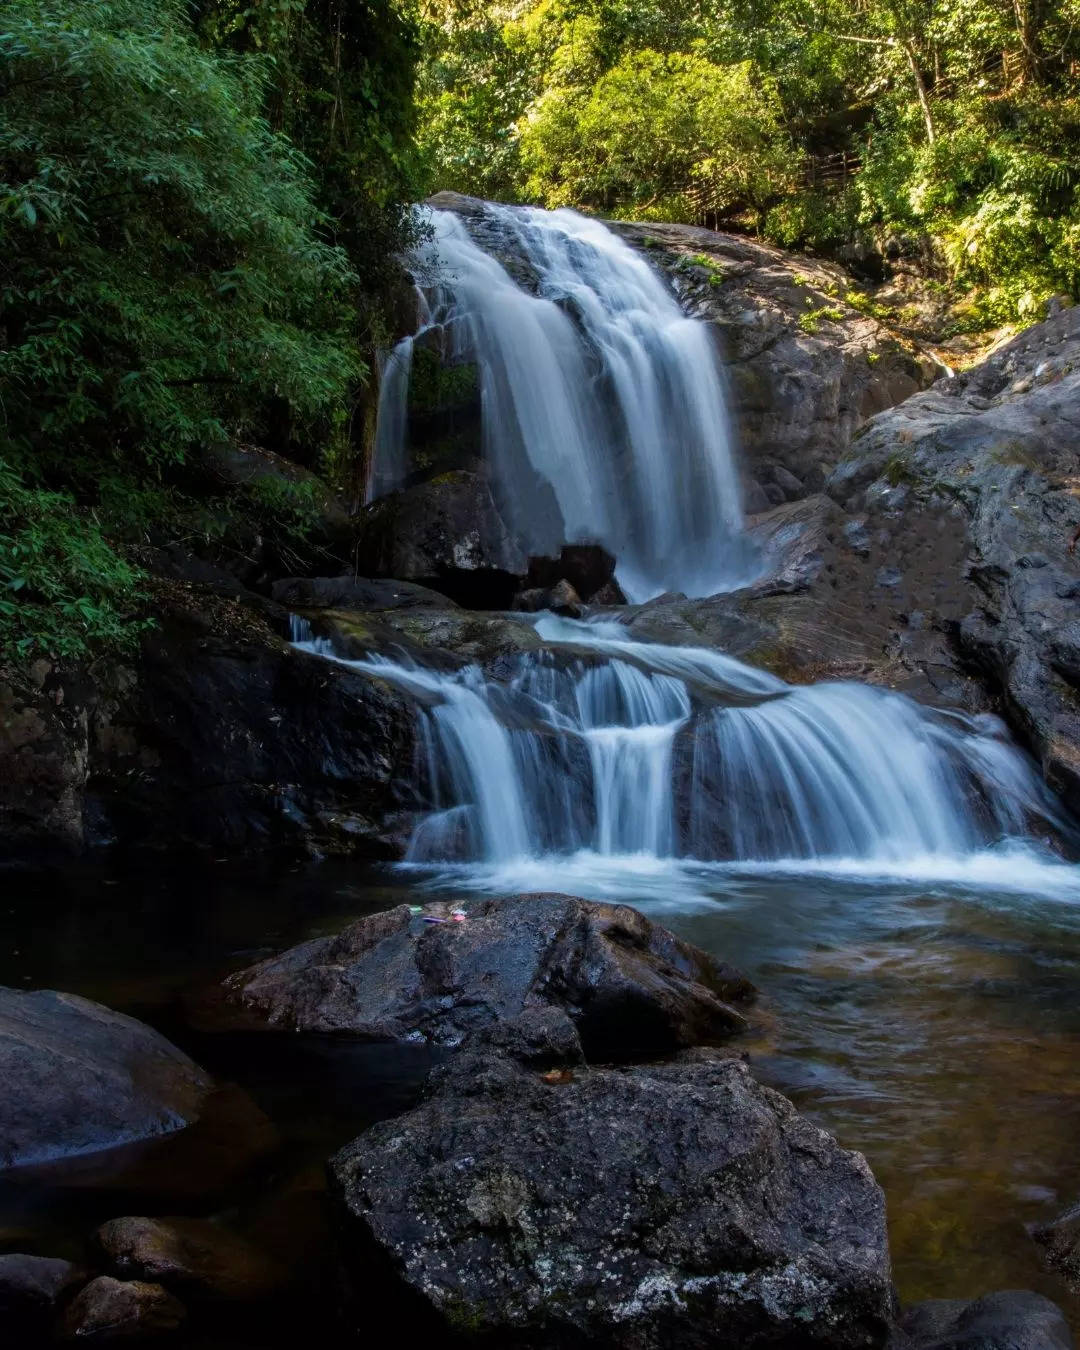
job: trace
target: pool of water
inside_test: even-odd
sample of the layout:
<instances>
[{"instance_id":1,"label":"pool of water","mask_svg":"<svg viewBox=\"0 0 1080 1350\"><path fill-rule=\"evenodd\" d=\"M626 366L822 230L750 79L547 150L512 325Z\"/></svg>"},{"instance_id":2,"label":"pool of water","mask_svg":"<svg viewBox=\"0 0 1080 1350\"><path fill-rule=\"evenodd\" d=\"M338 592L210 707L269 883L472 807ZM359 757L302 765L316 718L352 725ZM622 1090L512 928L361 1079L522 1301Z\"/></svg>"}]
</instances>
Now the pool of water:
<instances>
[{"instance_id":1,"label":"pool of water","mask_svg":"<svg viewBox=\"0 0 1080 1350\"><path fill-rule=\"evenodd\" d=\"M895 1276L903 1300L970 1295L996 1288L1033 1287L1060 1302L1080 1332L1080 1303L1041 1263L1026 1226L1052 1218L1080 1196L1080 887L1074 869L1036 867L1027 875L989 857L974 872L920 867L869 877L850 869L676 868L645 859L578 859L521 868L516 876L327 864L258 869L227 864L77 870L5 881L0 983L75 991L143 1017L251 1091L282 1128L289 1163L274 1173L279 1192L319 1191L317 1158L405 1098L400 1064L371 1050L349 1055L337 1047L302 1063L223 1041L208 1049L185 1030L176 1005L184 990L283 947L403 900L500 888L505 883L629 901L690 940L744 969L761 987L756 1029L744 1044L758 1073L848 1146L863 1150L887 1194ZM29 1218L24 1198L19 1214L0 1212L0 1243L13 1250L35 1225L64 1226L45 1202ZM248 1196L249 1211L265 1204L265 1196Z\"/></svg>"}]
</instances>

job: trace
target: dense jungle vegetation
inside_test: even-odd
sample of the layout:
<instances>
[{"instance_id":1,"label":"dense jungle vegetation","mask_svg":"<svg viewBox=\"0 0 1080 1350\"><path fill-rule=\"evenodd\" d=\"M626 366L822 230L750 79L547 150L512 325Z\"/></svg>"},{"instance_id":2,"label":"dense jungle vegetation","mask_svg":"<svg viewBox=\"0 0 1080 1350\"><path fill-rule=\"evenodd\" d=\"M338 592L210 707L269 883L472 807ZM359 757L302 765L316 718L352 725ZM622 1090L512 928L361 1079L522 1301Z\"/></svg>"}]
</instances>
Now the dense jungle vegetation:
<instances>
[{"instance_id":1,"label":"dense jungle vegetation","mask_svg":"<svg viewBox=\"0 0 1080 1350\"><path fill-rule=\"evenodd\" d=\"M447 0L434 8L421 84L422 144L438 184L495 197L581 207L635 218L743 225L782 245L826 250L893 237L934 256L945 282L979 292L972 324L1032 317L1055 290L1076 294L1080 278L1080 4L1075 0L735 0L719 5L686 0L541 0L535 3L469 6Z\"/></svg>"},{"instance_id":2,"label":"dense jungle vegetation","mask_svg":"<svg viewBox=\"0 0 1080 1350\"><path fill-rule=\"evenodd\" d=\"M1080 294L1080 0L735 0L716 6L685 0L400 0L5 0L0 9L0 646L7 657L70 656L133 640L145 620L138 547L254 534L291 549L311 531L319 478L262 477L230 486L206 470L223 445L268 448L344 490L354 481L374 353L391 320L396 255L410 239L409 202L436 188L647 219L685 220L753 231L780 244L856 257L897 250L922 259L932 283L965 300L956 322L976 327L1038 319L1053 293Z\"/></svg>"}]
</instances>

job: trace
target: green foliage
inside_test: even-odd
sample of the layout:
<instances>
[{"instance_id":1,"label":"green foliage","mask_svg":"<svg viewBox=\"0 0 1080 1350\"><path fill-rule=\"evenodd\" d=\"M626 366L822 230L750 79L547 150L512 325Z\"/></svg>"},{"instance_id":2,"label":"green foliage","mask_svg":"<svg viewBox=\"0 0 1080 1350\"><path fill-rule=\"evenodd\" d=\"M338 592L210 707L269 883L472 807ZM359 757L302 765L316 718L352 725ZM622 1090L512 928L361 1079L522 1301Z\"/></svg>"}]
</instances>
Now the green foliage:
<instances>
[{"instance_id":1,"label":"green foliage","mask_svg":"<svg viewBox=\"0 0 1080 1350\"><path fill-rule=\"evenodd\" d=\"M869 0L857 6L832 0L739 0L718 8L680 0L535 0L483 6L472 0L427 0L421 134L435 186L627 216L751 227L785 247L824 251L891 240L933 263L973 324L1030 320L1055 290L1080 298L1080 0Z\"/></svg>"},{"instance_id":2,"label":"green foliage","mask_svg":"<svg viewBox=\"0 0 1080 1350\"><path fill-rule=\"evenodd\" d=\"M120 558L94 519L79 515L74 499L67 494L28 487L14 468L0 460L0 659L23 660L41 654L78 659L97 646L129 647L146 621L139 617L139 573Z\"/></svg>"},{"instance_id":3,"label":"green foliage","mask_svg":"<svg viewBox=\"0 0 1080 1350\"><path fill-rule=\"evenodd\" d=\"M550 206L573 204L591 206L638 218L676 220L692 217L695 199L721 214L743 206L761 213L785 186L791 152L779 124L779 102L748 62L720 67L697 55L646 50L629 53L585 90L556 87L545 92L532 107L518 135L527 193Z\"/></svg>"},{"instance_id":4,"label":"green foliage","mask_svg":"<svg viewBox=\"0 0 1080 1350\"><path fill-rule=\"evenodd\" d=\"M65 657L128 640L137 627L135 574L124 560L125 543L164 531L195 509L186 466L197 447L239 437L309 462L342 449L357 385L366 373L360 338L375 329L367 305L394 267L389 255L402 240L411 126L412 32L389 3L349 8L349 38L365 42L368 61L344 68L338 7L290 0L254 10L203 9L199 38L184 0L7 0L0 39L0 417L6 591L0 643L9 655L33 645ZM236 508L301 536L310 524L310 503L291 499L240 501Z\"/></svg>"},{"instance_id":5,"label":"green foliage","mask_svg":"<svg viewBox=\"0 0 1080 1350\"><path fill-rule=\"evenodd\" d=\"M346 253L359 285L359 302L352 315L359 339L367 346L382 338L382 309L399 278L392 257L409 243L412 226L409 208L425 190L416 144L415 73L420 31L407 0L298 0L198 0L200 33L215 47L265 58L264 106L269 123L304 155L313 173L316 203L323 209L323 228Z\"/></svg>"}]
</instances>

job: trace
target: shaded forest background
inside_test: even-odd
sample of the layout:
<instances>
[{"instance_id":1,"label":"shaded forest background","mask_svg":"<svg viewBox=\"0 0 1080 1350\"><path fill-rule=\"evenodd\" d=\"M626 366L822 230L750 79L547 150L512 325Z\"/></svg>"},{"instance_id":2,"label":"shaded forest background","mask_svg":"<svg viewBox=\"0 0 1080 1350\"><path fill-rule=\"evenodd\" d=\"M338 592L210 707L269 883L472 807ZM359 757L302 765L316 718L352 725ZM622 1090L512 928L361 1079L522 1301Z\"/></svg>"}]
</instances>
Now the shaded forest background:
<instances>
[{"instance_id":1,"label":"shaded forest background","mask_svg":"<svg viewBox=\"0 0 1080 1350\"><path fill-rule=\"evenodd\" d=\"M301 566L325 516L325 484L350 496L369 423L375 353L391 332L402 279L397 261L417 228L408 205L436 188L644 219L696 221L835 256L866 272L891 255L914 258L945 299L957 331L1036 320L1053 295L1080 296L1080 0L740 0L717 6L677 0L532 0L500 5L461 0L264 0L4 0L0 23L0 656L23 665L41 655L70 660L134 643L153 612L146 588L146 550L179 545L243 549L247 540ZM252 446L297 471L229 476L229 456Z\"/></svg>"}]
</instances>

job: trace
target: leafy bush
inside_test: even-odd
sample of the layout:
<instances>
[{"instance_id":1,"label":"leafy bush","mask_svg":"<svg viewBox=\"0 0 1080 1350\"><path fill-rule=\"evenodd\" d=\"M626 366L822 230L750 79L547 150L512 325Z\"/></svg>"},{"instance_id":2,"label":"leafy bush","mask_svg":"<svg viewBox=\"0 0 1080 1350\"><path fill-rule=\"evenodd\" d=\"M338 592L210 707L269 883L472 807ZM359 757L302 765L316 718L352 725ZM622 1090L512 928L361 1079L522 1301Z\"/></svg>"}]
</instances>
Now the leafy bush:
<instances>
[{"instance_id":1,"label":"leafy bush","mask_svg":"<svg viewBox=\"0 0 1080 1350\"><path fill-rule=\"evenodd\" d=\"M63 658L80 658L98 646L128 648L146 622L139 615L141 596L139 589L140 574L118 555L97 522L79 513L71 495L27 487L13 467L0 461L0 659L21 660L41 653Z\"/></svg>"},{"instance_id":2,"label":"leafy bush","mask_svg":"<svg viewBox=\"0 0 1080 1350\"><path fill-rule=\"evenodd\" d=\"M261 116L269 66L260 58L223 55L199 47L181 0L8 0L0 45L0 69L5 115L0 127L0 288L3 316L0 374L4 475L5 649L25 649L28 639L61 655L76 654L87 641L120 641L130 635L135 576L111 546L124 524L110 509L142 485L163 484L201 443L241 434L321 438L363 366L349 337L354 275L342 250L326 242L308 166L296 149Z\"/></svg>"},{"instance_id":3,"label":"leafy bush","mask_svg":"<svg viewBox=\"0 0 1080 1350\"><path fill-rule=\"evenodd\" d=\"M591 205L641 219L690 219L698 202L720 215L745 207L760 215L787 185L791 157L789 144L781 128L777 95L748 62L720 67L699 56L643 50L630 53L586 90L553 88L536 101L520 129L520 146L527 193L549 205Z\"/></svg>"}]
</instances>

